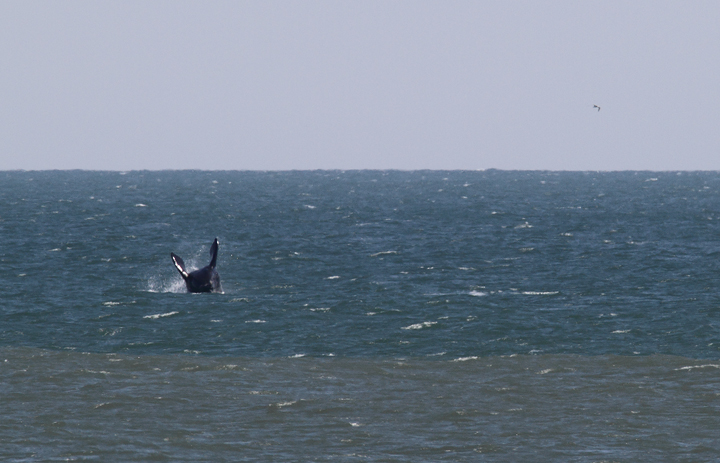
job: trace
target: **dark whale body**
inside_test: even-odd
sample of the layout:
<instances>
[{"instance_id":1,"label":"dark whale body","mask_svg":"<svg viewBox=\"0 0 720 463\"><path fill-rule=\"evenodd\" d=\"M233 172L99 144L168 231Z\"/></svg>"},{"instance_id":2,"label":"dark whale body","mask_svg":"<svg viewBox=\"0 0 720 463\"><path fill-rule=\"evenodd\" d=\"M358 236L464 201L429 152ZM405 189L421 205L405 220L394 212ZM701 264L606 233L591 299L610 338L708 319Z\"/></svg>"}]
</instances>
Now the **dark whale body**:
<instances>
[{"instance_id":1,"label":"dark whale body","mask_svg":"<svg viewBox=\"0 0 720 463\"><path fill-rule=\"evenodd\" d=\"M175 266L183 278L185 282L188 292L194 293L211 292L223 292L221 286L219 274L216 270L216 266L219 243L216 237L210 249L210 253L212 257L209 265L205 267L189 273L186 270L183 260L178 256L171 252L171 257Z\"/></svg>"}]
</instances>

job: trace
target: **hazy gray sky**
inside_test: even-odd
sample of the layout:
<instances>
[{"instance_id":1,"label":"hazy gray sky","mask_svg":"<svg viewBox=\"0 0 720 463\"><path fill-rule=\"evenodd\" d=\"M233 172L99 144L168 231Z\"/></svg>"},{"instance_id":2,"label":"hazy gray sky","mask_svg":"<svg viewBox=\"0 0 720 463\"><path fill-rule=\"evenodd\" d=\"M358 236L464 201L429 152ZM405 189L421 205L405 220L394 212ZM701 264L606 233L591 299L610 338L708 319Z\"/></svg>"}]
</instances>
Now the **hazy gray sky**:
<instances>
[{"instance_id":1,"label":"hazy gray sky","mask_svg":"<svg viewBox=\"0 0 720 463\"><path fill-rule=\"evenodd\" d=\"M720 170L720 3L716 1L418 1L118 1L1 1L0 6L0 169L336 169L397 169Z\"/></svg>"}]
</instances>

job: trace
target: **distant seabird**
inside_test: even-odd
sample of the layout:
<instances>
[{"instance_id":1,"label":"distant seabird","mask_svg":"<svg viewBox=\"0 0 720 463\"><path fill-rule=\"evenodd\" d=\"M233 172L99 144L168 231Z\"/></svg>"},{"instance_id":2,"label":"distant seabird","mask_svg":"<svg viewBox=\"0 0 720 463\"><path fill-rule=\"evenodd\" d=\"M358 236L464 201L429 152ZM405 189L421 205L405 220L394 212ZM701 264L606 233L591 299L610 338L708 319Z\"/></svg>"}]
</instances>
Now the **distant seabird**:
<instances>
[{"instance_id":1,"label":"distant seabird","mask_svg":"<svg viewBox=\"0 0 720 463\"><path fill-rule=\"evenodd\" d=\"M600 111L601 107L597 105L592 106L595 108L597 108L598 112Z\"/></svg>"}]
</instances>

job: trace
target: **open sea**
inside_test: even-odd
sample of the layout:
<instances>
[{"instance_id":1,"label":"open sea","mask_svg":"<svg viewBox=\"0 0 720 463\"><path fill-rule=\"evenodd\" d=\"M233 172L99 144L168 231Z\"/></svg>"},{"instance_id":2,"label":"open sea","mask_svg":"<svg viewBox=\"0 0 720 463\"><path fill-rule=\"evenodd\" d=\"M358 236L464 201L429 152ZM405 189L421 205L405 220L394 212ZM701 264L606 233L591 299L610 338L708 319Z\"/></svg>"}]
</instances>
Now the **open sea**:
<instances>
[{"instance_id":1,"label":"open sea","mask_svg":"<svg viewBox=\"0 0 720 463\"><path fill-rule=\"evenodd\" d=\"M720 172L565 172L491 171L142 171L120 172L60 171L0 171L0 462L98 461L104 462L708 462L720 459ZM220 243L217 267L225 293L188 294L169 256L174 251L193 269L208 265L210 244L217 237Z\"/></svg>"}]
</instances>

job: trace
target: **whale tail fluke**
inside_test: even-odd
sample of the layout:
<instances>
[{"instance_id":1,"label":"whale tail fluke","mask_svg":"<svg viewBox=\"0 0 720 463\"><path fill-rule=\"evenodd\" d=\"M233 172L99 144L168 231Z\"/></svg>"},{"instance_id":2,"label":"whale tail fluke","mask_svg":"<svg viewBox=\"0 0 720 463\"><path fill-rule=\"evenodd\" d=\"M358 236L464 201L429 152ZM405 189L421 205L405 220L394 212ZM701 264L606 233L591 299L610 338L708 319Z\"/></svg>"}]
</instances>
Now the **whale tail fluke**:
<instances>
[{"instance_id":1,"label":"whale tail fluke","mask_svg":"<svg viewBox=\"0 0 720 463\"><path fill-rule=\"evenodd\" d=\"M171 257L174 264L177 269L184 279L187 279L189 275L185 268L185 265L182 259L178 256L171 252Z\"/></svg>"},{"instance_id":2,"label":"whale tail fluke","mask_svg":"<svg viewBox=\"0 0 720 463\"><path fill-rule=\"evenodd\" d=\"M212 257L210 262L209 267L214 269L216 266L217 258L218 254L219 242L217 238L216 237L210 249L210 253Z\"/></svg>"}]
</instances>

